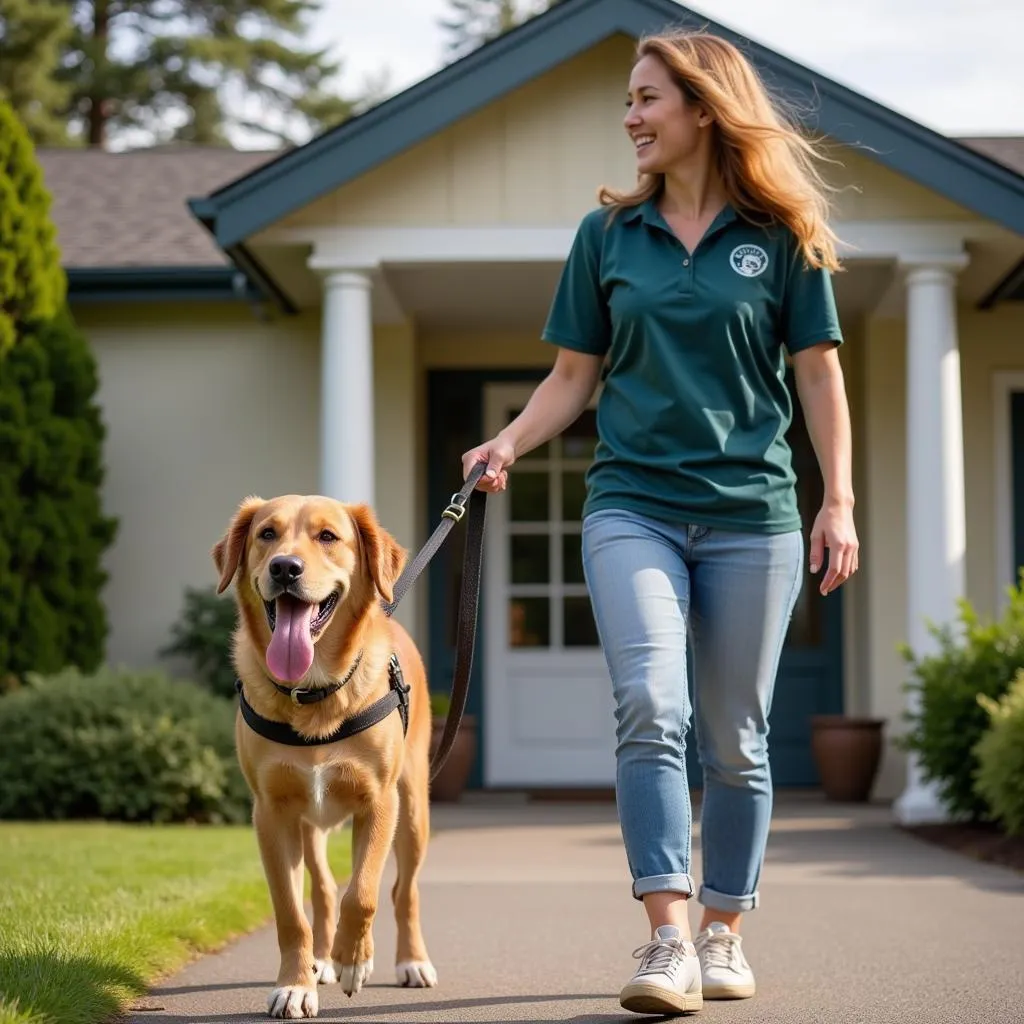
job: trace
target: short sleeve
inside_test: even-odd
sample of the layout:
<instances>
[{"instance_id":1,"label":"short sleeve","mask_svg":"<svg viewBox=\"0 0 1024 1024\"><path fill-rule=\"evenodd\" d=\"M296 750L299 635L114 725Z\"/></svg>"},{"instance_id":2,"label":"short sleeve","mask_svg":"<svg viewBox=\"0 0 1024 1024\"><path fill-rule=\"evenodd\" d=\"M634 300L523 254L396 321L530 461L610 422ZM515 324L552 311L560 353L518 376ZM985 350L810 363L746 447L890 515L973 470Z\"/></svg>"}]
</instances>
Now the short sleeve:
<instances>
[{"instance_id":1,"label":"short sleeve","mask_svg":"<svg viewBox=\"0 0 1024 1024\"><path fill-rule=\"evenodd\" d=\"M604 211L596 210L587 215L578 228L554 296L547 320L541 335L544 340L581 352L603 356L609 348L611 337L611 326L607 302L600 282L600 262L602 222Z\"/></svg>"},{"instance_id":2,"label":"short sleeve","mask_svg":"<svg viewBox=\"0 0 1024 1024\"><path fill-rule=\"evenodd\" d=\"M817 344L830 341L838 346L843 343L830 272L824 268L811 268L807 264L796 240L791 237L789 247L789 260L782 311L783 341L791 355Z\"/></svg>"}]
</instances>

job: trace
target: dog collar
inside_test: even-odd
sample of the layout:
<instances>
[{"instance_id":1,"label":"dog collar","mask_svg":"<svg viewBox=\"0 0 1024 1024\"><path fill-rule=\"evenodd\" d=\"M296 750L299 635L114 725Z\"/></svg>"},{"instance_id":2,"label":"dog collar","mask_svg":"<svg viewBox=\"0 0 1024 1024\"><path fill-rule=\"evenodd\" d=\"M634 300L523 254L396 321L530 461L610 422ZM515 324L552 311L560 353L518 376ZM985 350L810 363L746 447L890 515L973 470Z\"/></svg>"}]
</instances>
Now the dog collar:
<instances>
[{"instance_id":1,"label":"dog collar","mask_svg":"<svg viewBox=\"0 0 1024 1024\"><path fill-rule=\"evenodd\" d=\"M293 746L314 746L334 743L363 731L382 721L397 709L402 719L403 733L408 730L408 695L411 689L405 681L397 654L392 654L389 661L389 691L385 696L351 718L346 720L333 732L321 738L310 738L302 735L287 723L267 719L258 714L245 699L242 681L236 678L235 687L239 697L240 710L247 724L252 730L265 738L278 743Z\"/></svg>"},{"instance_id":2,"label":"dog collar","mask_svg":"<svg viewBox=\"0 0 1024 1024\"><path fill-rule=\"evenodd\" d=\"M306 705L319 702L338 691L349 682L361 661L364 652L360 651L342 681L333 683L329 687L306 688L291 688L283 686L272 679L270 681L278 691L291 699L294 704L301 705Z\"/></svg>"}]
</instances>

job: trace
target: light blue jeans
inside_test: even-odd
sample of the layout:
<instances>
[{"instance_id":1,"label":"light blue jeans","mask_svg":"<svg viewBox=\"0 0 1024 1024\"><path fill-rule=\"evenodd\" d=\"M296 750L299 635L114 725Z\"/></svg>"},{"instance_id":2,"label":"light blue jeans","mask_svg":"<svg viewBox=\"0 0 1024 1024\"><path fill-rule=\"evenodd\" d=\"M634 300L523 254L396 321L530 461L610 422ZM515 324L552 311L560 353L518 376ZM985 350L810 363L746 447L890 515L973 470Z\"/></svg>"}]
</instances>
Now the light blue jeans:
<instances>
[{"instance_id":1,"label":"light blue jeans","mask_svg":"<svg viewBox=\"0 0 1024 1024\"><path fill-rule=\"evenodd\" d=\"M780 653L803 576L804 543L800 531L770 535L725 531L702 526L670 524L624 511L598 511L587 516L581 529L584 570L600 638L611 677L615 704L618 812L636 899L659 890L695 894L690 869L692 814L684 753L691 712L687 681L687 641L692 642L697 752L704 772L701 820L703 877L698 899L707 908L741 913L758 907L758 888L772 810L772 785L767 751L768 721Z\"/></svg>"}]
</instances>

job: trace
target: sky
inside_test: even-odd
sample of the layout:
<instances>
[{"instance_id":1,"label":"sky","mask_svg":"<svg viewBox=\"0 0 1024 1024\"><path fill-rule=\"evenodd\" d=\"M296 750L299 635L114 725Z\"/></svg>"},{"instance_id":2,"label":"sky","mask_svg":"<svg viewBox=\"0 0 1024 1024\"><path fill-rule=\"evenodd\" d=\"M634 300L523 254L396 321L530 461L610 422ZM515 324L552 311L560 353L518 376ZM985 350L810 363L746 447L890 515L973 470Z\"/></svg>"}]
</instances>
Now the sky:
<instances>
[{"instance_id":1,"label":"sky","mask_svg":"<svg viewBox=\"0 0 1024 1024\"><path fill-rule=\"evenodd\" d=\"M1024 2L1020 0L703 0L685 6L946 135L1024 134ZM329 46L343 62L342 87L351 89L388 67L390 94L399 91L443 67L445 34L437 23L449 10L448 0L325 0L309 38L315 46Z\"/></svg>"}]
</instances>

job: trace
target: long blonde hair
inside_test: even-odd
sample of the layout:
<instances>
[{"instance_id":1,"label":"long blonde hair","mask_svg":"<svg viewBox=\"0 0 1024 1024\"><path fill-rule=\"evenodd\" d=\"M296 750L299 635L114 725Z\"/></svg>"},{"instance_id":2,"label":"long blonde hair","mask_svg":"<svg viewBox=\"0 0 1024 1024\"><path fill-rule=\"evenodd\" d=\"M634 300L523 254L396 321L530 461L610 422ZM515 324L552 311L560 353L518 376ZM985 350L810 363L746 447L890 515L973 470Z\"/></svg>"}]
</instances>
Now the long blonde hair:
<instances>
[{"instance_id":1,"label":"long blonde hair","mask_svg":"<svg viewBox=\"0 0 1024 1024\"><path fill-rule=\"evenodd\" d=\"M809 266L840 270L836 247L839 240L828 224L830 210L827 193L832 190L815 167L815 161L825 159L818 145L798 130L784 113L782 104L770 96L755 69L733 44L710 33L683 30L642 37L637 44L635 62L650 54L662 61L688 102L702 104L713 118L714 158L731 203L749 219L784 224L792 231ZM638 205L657 194L663 186L663 174L642 174L634 191L620 192L604 185L597 194L601 204L619 208Z\"/></svg>"}]
</instances>

